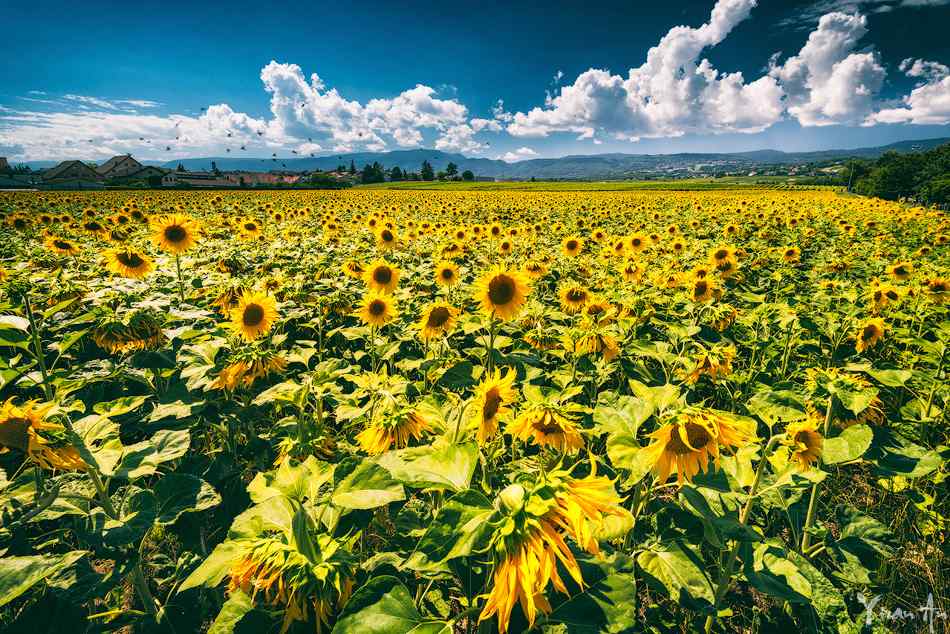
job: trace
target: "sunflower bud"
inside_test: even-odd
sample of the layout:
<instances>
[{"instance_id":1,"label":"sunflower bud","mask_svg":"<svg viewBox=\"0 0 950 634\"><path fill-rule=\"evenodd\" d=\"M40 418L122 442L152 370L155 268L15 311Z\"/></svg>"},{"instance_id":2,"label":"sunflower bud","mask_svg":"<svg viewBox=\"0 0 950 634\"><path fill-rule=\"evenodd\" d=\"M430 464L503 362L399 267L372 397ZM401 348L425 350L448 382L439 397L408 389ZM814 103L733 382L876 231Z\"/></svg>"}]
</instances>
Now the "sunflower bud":
<instances>
[{"instance_id":1,"label":"sunflower bud","mask_svg":"<svg viewBox=\"0 0 950 634\"><path fill-rule=\"evenodd\" d=\"M515 513L521 510L524 506L526 493L524 487L516 483L508 486L498 495L502 506L507 512Z\"/></svg>"}]
</instances>

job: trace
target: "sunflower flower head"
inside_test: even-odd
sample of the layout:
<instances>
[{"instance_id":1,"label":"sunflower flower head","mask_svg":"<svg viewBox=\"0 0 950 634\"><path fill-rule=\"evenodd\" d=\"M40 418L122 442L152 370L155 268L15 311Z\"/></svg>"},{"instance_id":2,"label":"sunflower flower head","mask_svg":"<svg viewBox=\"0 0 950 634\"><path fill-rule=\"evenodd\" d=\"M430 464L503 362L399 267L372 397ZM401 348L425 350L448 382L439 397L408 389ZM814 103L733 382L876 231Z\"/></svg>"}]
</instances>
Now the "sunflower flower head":
<instances>
[{"instance_id":1,"label":"sunflower flower head","mask_svg":"<svg viewBox=\"0 0 950 634\"><path fill-rule=\"evenodd\" d=\"M529 393L529 402L513 422L508 423L507 432L525 442L536 444L541 447L550 447L560 452L570 454L575 453L584 446L584 441L576 422L576 416L583 411L582 407L567 400L574 395L570 390L560 394L551 393L545 394Z\"/></svg>"},{"instance_id":2,"label":"sunflower flower head","mask_svg":"<svg viewBox=\"0 0 950 634\"><path fill-rule=\"evenodd\" d=\"M459 310L448 303L443 301L438 301L429 305L423 312L417 325L420 337L425 341L451 332L455 325L459 314Z\"/></svg>"},{"instance_id":3,"label":"sunflower flower head","mask_svg":"<svg viewBox=\"0 0 950 634\"><path fill-rule=\"evenodd\" d=\"M786 428L783 443L789 448L791 458L797 462L801 470L806 470L818 462L821 455L823 444L823 435L818 431L820 420L817 416L811 416L800 421L789 423Z\"/></svg>"},{"instance_id":4,"label":"sunflower flower head","mask_svg":"<svg viewBox=\"0 0 950 634\"><path fill-rule=\"evenodd\" d=\"M229 325L232 331L241 336L245 341L250 342L255 340L269 332L278 317L276 301L273 297L263 292L244 292L238 300L236 306L230 311L230 321Z\"/></svg>"},{"instance_id":5,"label":"sunflower flower head","mask_svg":"<svg viewBox=\"0 0 950 634\"><path fill-rule=\"evenodd\" d=\"M528 281L524 274L519 271L507 270L500 268L495 268L484 274L474 285L474 298L479 305L480 310L485 316L498 318L507 321L517 317L525 304L530 288Z\"/></svg>"},{"instance_id":6,"label":"sunflower flower head","mask_svg":"<svg viewBox=\"0 0 950 634\"><path fill-rule=\"evenodd\" d=\"M12 450L22 452L26 459L45 469L80 470L86 468L76 449L67 442L64 426L48 420L48 416L53 407L52 403L42 404L32 400L17 406L12 398L0 405L0 453L6 453Z\"/></svg>"},{"instance_id":7,"label":"sunflower flower head","mask_svg":"<svg viewBox=\"0 0 950 634\"><path fill-rule=\"evenodd\" d=\"M506 420L511 412L510 405L514 403L517 398L517 391L513 386L516 375L515 369L509 369L503 376L500 369L496 369L490 374L485 376L481 382L476 386L474 395L467 409L467 413L469 428L475 430L476 439L480 445L484 445L497 432L499 421Z\"/></svg>"},{"instance_id":8,"label":"sunflower flower head","mask_svg":"<svg viewBox=\"0 0 950 634\"><path fill-rule=\"evenodd\" d=\"M408 446L410 440L419 440L425 432L431 430L434 424L434 415L424 405L414 407L399 403L386 407L380 408L366 426L364 430L357 434L356 439L362 449L371 455L379 455L394 447L400 449Z\"/></svg>"},{"instance_id":9,"label":"sunflower flower head","mask_svg":"<svg viewBox=\"0 0 950 634\"><path fill-rule=\"evenodd\" d=\"M198 240L199 227L196 221L182 214L170 214L152 219L151 224L154 241L159 248L173 255L178 255L187 251L196 245Z\"/></svg>"}]
</instances>

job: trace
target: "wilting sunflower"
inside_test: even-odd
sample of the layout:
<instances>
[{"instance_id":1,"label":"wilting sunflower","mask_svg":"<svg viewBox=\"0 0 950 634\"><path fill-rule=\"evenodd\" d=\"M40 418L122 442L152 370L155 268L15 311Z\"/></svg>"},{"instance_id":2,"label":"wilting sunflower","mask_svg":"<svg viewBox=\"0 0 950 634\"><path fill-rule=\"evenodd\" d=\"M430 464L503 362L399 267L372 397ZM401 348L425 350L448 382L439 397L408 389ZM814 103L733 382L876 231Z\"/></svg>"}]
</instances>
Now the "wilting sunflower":
<instances>
[{"instance_id":1,"label":"wilting sunflower","mask_svg":"<svg viewBox=\"0 0 950 634\"><path fill-rule=\"evenodd\" d=\"M736 251L734 247L728 246L721 246L711 250L709 257L712 266L721 270L721 267L730 262L735 264L736 260Z\"/></svg>"},{"instance_id":2,"label":"wilting sunflower","mask_svg":"<svg viewBox=\"0 0 950 634\"><path fill-rule=\"evenodd\" d=\"M424 311L417 325L421 338L425 341L449 332L454 328L459 312L459 310L446 302L436 302L429 305Z\"/></svg>"},{"instance_id":3,"label":"wilting sunflower","mask_svg":"<svg viewBox=\"0 0 950 634\"><path fill-rule=\"evenodd\" d=\"M77 470L86 468L76 449L66 442L65 430L62 425L47 420L47 415L53 407L53 403L39 404L35 401L29 401L19 406L15 405L12 398L0 405L0 453L5 453L11 450L21 451L28 460L45 469Z\"/></svg>"},{"instance_id":4,"label":"wilting sunflower","mask_svg":"<svg viewBox=\"0 0 950 634\"><path fill-rule=\"evenodd\" d=\"M352 259L347 261L341 265L341 269L345 275L355 279L362 279L366 271L365 267L357 261Z\"/></svg>"},{"instance_id":5,"label":"wilting sunflower","mask_svg":"<svg viewBox=\"0 0 950 634\"><path fill-rule=\"evenodd\" d=\"M690 370L685 373L684 381L689 384L695 384L701 376L707 376L714 382L732 373L732 362L735 357L735 348L718 342L708 349L701 350L690 363Z\"/></svg>"},{"instance_id":6,"label":"wilting sunflower","mask_svg":"<svg viewBox=\"0 0 950 634\"><path fill-rule=\"evenodd\" d=\"M863 323L858 329L854 336L856 341L855 346L857 352L863 352L868 349L874 347L884 335L884 320L880 318L872 318Z\"/></svg>"},{"instance_id":7,"label":"wilting sunflower","mask_svg":"<svg viewBox=\"0 0 950 634\"><path fill-rule=\"evenodd\" d=\"M522 272L529 278L533 280L539 279L545 275L547 271L546 267L542 264L534 260L526 262L522 268Z\"/></svg>"},{"instance_id":8,"label":"wilting sunflower","mask_svg":"<svg viewBox=\"0 0 950 634\"><path fill-rule=\"evenodd\" d=\"M280 634L285 634L296 621L309 622L312 616L316 621L314 630L319 633L351 596L358 564L350 553L350 545L327 534L314 534L295 518L293 522L294 530L292 534L284 533L254 539L229 572L229 592L242 591L254 601L261 600L266 604L283 609L283 620ZM298 525L305 528L297 530Z\"/></svg>"},{"instance_id":9,"label":"wilting sunflower","mask_svg":"<svg viewBox=\"0 0 950 634\"><path fill-rule=\"evenodd\" d=\"M396 308L395 301L391 296L378 292L367 294L359 310L359 315L362 322L367 325L379 327L384 325L396 317L398 313Z\"/></svg>"},{"instance_id":10,"label":"wilting sunflower","mask_svg":"<svg viewBox=\"0 0 950 634\"><path fill-rule=\"evenodd\" d=\"M478 303L483 314L490 317L496 317L503 320L510 320L517 317L525 303L530 289L527 279L521 272L495 268L483 275L474 285L473 297Z\"/></svg>"},{"instance_id":11,"label":"wilting sunflower","mask_svg":"<svg viewBox=\"0 0 950 634\"><path fill-rule=\"evenodd\" d=\"M160 248L172 254L177 255L183 253L196 245L198 237L198 226L195 220L181 214L170 214L153 219L151 223L153 234L153 239Z\"/></svg>"},{"instance_id":12,"label":"wilting sunflower","mask_svg":"<svg viewBox=\"0 0 950 634\"><path fill-rule=\"evenodd\" d=\"M273 373L281 373L285 371L287 366L287 360L276 351L264 349L251 348L235 353L229 360L229 364L222 369L217 377L211 384L211 389L222 389L233 391L240 386L249 387L258 379Z\"/></svg>"},{"instance_id":13,"label":"wilting sunflower","mask_svg":"<svg viewBox=\"0 0 950 634\"><path fill-rule=\"evenodd\" d=\"M926 281L926 289L928 294L933 301L940 304L945 303L950 299L950 280L942 278L932 278Z\"/></svg>"},{"instance_id":14,"label":"wilting sunflower","mask_svg":"<svg viewBox=\"0 0 950 634\"><path fill-rule=\"evenodd\" d=\"M402 407L386 410L376 415L363 431L356 435L356 439L362 449L371 455L379 455L387 451L394 446L398 449L408 446L410 439L420 440L424 432L431 429L433 423L430 415L421 408Z\"/></svg>"},{"instance_id":15,"label":"wilting sunflower","mask_svg":"<svg viewBox=\"0 0 950 634\"><path fill-rule=\"evenodd\" d=\"M582 286L576 285L572 285L562 288L559 294L561 306L565 313L572 314L576 314L583 310L585 306L592 296L590 292Z\"/></svg>"},{"instance_id":16,"label":"wilting sunflower","mask_svg":"<svg viewBox=\"0 0 950 634\"><path fill-rule=\"evenodd\" d=\"M75 256L79 254L80 250L77 245L66 239L53 236L49 236L45 243L48 249L60 255Z\"/></svg>"},{"instance_id":17,"label":"wilting sunflower","mask_svg":"<svg viewBox=\"0 0 950 634\"><path fill-rule=\"evenodd\" d=\"M459 280L459 273L458 268L454 263L447 261L440 261L435 267L435 281L439 286L448 287L456 285Z\"/></svg>"},{"instance_id":18,"label":"wilting sunflower","mask_svg":"<svg viewBox=\"0 0 950 634\"><path fill-rule=\"evenodd\" d=\"M383 260L377 260L368 267L363 275L364 280L371 291L375 291L383 293L392 293L397 286L400 275L399 269L389 264Z\"/></svg>"},{"instance_id":19,"label":"wilting sunflower","mask_svg":"<svg viewBox=\"0 0 950 634\"><path fill-rule=\"evenodd\" d=\"M651 442L644 450L646 459L650 463L659 483L665 483L671 474L676 474L678 484L689 481L700 471L705 472L709 469L710 457L717 465L721 449L732 449L748 443L752 435L751 431L743 428L738 422L720 413L690 408L680 412L670 421L649 435Z\"/></svg>"},{"instance_id":20,"label":"wilting sunflower","mask_svg":"<svg viewBox=\"0 0 950 634\"><path fill-rule=\"evenodd\" d=\"M720 289L715 285L711 279L703 278L698 278L693 280L690 289L690 299L695 303L701 303L706 302L714 298Z\"/></svg>"},{"instance_id":21,"label":"wilting sunflower","mask_svg":"<svg viewBox=\"0 0 950 634\"><path fill-rule=\"evenodd\" d=\"M517 391L512 387L517 373L512 367L503 377L500 369L496 368L493 373L486 375L476 388L471 402L468 407L467 414L469 427L476 429L476 437L479 444L483 445L497 432L499 420L506 420L510 412L509 406L517 399Z\"/></svg>"},{"instance_id":22,"label":"wilting sunflower","mask_svg":"<svg viewBox=\"0 0 950 634\"><path fill-rule=\"evenodd\" d=\"M244 292L230 314L231 321L230 326L234 332L241 335L244 340L250 342L260 337L269 331L278 317L275 299L263 292Z\"/></svg>"},{"instance_id":23,"label":"wilting sunflower","mask_svg":"<svg viewBox=\"0 0 950 634\"><path fill-rule=\"evenodd\" d=\"M816 463L821 456L823 445L823 437L818 430L819 420L815 417L810 417L801 421L789 423L785 431L785 438L784 442L790 449L792 459L798 462L801 469L806 470Z\"/></svg>"},{"instance_id":24,"label":"wilting sunflower","mask_svg":"<svg viewBox=\"0 0 950 634\"><path fill-rule=\"evenodd\" d=\"M105 252L105 260L107 269L114 274L131 279L142 279L154 269L154 264L151 258L142 252L131 248L119 247Z\"/></svg>"},{"instance_id":25,"label":"wilting sunflower","mask_svg":"<svg viewBox=\"0 0 950 634\"><path fill-rule=\"evenodd\" d=\"M575 423L566 415L571 409L561 407L551 402L536 402L530 404L513 422L508 424L506 429L512 435L526 442L533 442L540 446L549 446L561 452L568 453L575 453L584 446L584 441Z\"/></svg>"},{"instance_id":26,"label":"wilting sunflower","mask_svg":"<svg viewBox=\"0 0 950 634\"><path fill-rule=\"evenodd\" d=\"M562 253L567 256L573 257L579 255L583 249L584 244L581 238L574 236L569 236L562 241L561 246Z\"/></svg>"}]
</instances>

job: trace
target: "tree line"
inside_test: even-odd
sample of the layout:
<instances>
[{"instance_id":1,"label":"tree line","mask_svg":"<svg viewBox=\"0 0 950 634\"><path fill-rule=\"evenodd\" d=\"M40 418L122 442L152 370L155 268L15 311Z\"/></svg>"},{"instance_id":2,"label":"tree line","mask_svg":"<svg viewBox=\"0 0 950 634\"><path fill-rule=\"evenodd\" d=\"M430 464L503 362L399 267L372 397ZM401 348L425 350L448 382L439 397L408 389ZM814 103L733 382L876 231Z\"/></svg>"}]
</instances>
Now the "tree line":
<instances>
[{"instance_id":1,"label":"tree line","mask_svg":"<svg viewBox=\"0 0 950 634\"><path fill-rule=\"evenodd\" d=\"M379 183L387 181L475 181L475 174L470 170L465 170L460 173L457 165L451 161L444 170L435 171L429 160L423 160L419 172L412 172L402 169L398 166L387 169L379 163L366 164L361 170L357 171L356 167L352 160L349 169L342 165L337 168L339 172L347 172L358 179L363 184Z\"/></svg>"},{"instance_id":2,"label":"tree line","mask_svg":"<svg viewBox=\"0 0 950 634\"><path fill-rule=\"evenodd\" d=\"M944 205L950 203L950 143L926 151L914 153L887 152L875 161L852 160L847 166L844 176L849 179L848 190L859 194L892 200L910 199L926 205L937 204Z\"/></svg>"}]
</instances>

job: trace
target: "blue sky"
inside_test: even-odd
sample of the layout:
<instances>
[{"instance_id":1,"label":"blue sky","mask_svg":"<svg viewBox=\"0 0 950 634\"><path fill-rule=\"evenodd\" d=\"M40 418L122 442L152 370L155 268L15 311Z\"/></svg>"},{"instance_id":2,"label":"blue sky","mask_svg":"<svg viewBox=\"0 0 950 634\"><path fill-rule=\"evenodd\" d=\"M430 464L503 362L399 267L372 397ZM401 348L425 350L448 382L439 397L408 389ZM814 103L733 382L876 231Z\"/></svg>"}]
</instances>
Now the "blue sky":
<instances>
[{"instance_id":1,"label":"blue sky","mask_svg":"<svg viewBox=\"0 0 950 634\"><path fill-rule=\"evenodd\" d=\"M148 159L217 155L284 156L427 147L509 160L579 153L624 152L734 151L764 148L795 150L874 145L905 139L950 136L950 42L944 32L950 21L950 0L824 0L756 3L752 0L669 2L475 3L434 12L430 3L338 3L326 6L232 2L204 6L158 5L142 11L92 1L76 6L58 1L4 7L0 61L0 154L19 160L74 158L98 159L123 151Z\"/></svg>"}]
</instances>

